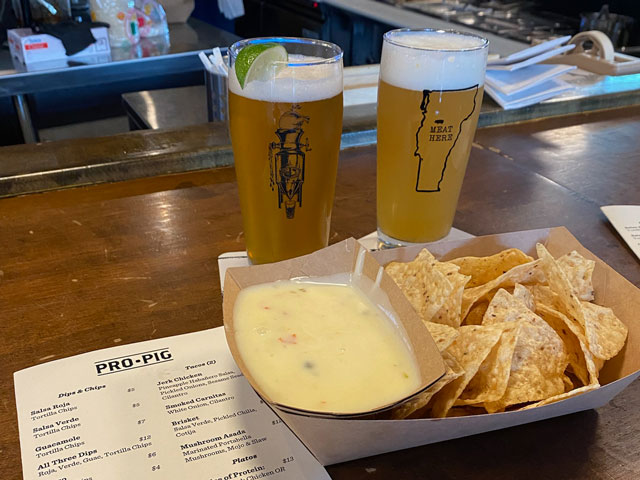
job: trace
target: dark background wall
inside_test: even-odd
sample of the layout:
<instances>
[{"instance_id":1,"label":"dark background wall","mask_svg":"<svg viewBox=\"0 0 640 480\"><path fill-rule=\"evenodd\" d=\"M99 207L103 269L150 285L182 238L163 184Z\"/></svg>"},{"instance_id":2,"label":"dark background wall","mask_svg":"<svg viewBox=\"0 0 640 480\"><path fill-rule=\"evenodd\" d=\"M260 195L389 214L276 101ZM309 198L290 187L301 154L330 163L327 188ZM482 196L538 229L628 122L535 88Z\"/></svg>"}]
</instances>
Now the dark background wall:
<instances>
[{"instance_id":1,"label":"dark background wall","mask_svg":"<svg viewBox=\"0 0 640 480\"><path fill-rule=\"evenodd\" d=\"M541 10L546 10L565 15L569 17L579 19L581 13L598 12L606 3L609 7L609 12L613 14L617 14L629 16L635 19L635 24L630 34L629 45L640 46L640 0L613 0L604 2L595 0L537 0L541 7Z\"/></svg>"},{"instance_id":2,"label":"dark background wall","mask_svg":"<svg viewBox=\"0 0 640 480\"><path fill-rule=\"evenodd\" d=\"M604 4L608 4L611 13L625 14L640 19L640 0L612 0L608 1L586 0L538 0L545 10L553 11L571 16L576 16L583 12L598 12Z\"/></svg>"}]
</instances>

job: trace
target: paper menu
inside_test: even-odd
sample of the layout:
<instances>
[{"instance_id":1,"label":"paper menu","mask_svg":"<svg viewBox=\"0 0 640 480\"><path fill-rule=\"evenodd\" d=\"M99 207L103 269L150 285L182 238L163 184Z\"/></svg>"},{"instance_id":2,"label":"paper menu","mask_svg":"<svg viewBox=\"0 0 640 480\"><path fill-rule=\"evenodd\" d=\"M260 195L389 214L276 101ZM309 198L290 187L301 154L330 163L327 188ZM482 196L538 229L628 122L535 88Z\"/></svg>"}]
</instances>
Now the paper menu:
<instances>
[{"instance_id":1,"label":"paper menu","mask_svg":"<svg viewBox=\"0 0 640 480\"><path fill-rule=\"evenodd\" d=\"M255 480L262 478L287 479L329 479L326 471L288 428L255 393L236 366L226 344L223 327L215 329L101 350L40 365L16 372L14 377L24 479L80 480L123 479Z\"/></svg>"},{"instance_id":2,"label":"paper menu","mask_svg":"<svg viewBox=\"0 0 640 480\"><path fill-rule=\"evenodd\" d=\"M544 61L567 52L575 48L575 45L571 44L569 45L565 45L545 52L541 54L515 63L495 64L487 64L487 70L498 70L515 71Z\"/></svg>"},{"instance_id":3,"label":"paper menu","mask_svg":"<svg viewBox=\"0 0 640 480\"><path fill-rule=\"evenodd\" d=\"M552 79L542 83L510 95L506 95L494 89L487 83L484 90L504 109L511 109L520 108L535 104L556 96L572 89L571 85L558 79Z\"/></svg>"},{"instance_id":4,"label":"paper menu","mask_svg":"<svg viewBox=\"0 0 640 480\"><path fill-rule=\"evenodd\" d=\"M640 205L612 205L600 207L602 211L614 227L629 246L639 260L640 258Z\"/></svg>"},{"instance_id":5,"label":"paper menu","mask_svg":"<svg viewBox=\"0 0 640 480\"><path fill-rule=\"evenodd\" d=\"M501 65L516 64L532 58L537 58L552 51L568 42L571 38L571 36L565 36L544 42L538 44L516 52L506 57L500 57L488 60L488 67L490 68L494 66Z\"/></svg>"},{"instance_id":6,"label":"paper menu","mask_svg":"<svg viewBox=\"0 0 640 480\"><path fill-rule=\"evenodd\" d=\"M498 92L506 95L510 95L535 86L576 69L576 66L566 65L559 65L537 64L512 72L495 70L487 71L486 76L486 84Z\"/></svg>"}]
</instances>

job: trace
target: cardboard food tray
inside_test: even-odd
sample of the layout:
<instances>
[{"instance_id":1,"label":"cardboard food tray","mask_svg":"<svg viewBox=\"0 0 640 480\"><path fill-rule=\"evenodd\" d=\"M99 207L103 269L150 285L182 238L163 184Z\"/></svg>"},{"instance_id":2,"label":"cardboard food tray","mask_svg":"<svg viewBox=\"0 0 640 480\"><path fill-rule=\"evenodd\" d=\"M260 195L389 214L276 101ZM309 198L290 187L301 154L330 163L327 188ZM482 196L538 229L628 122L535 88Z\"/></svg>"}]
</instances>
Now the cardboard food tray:
<instances>
[{"instance_id":1,"label":"cardboard food tray","mask_svg":"<svg viewBox=\"0 0 640 480\"><path fill-rule=\"evenodd\" d=\"M355 239L351 238L315 253L283 262L272 264L228 269L225 278L225 290L223 304L225 333L230 350L236 362L246 379L265 401L278 410L317 417L336 418L375 417L375 415L388 410L430 387L445 374L445 366L437 347L429 334L428 330L405 296L390 277L384 273L382 268L367 249L361 246ZM398 322L412 350L422 352L417 362L421 381L419 388L408 396L363 412L351 413L325 412L313 412L273 402L261 388L245 365L235 341L233 310L238 295L241 289L254 285L300 277L320 277L342 273L351 274L357 286L362 279L368 279L368 285L376 284L379 276L379 287L386 295L389 301L389 308L396 313Z\"/></svg>"},{"instance_id":2,"label":"cardboard food tray","mask_svg":"<svg viewBox=\"0 0 640 480\"><path fill-rule=\"evenodd\" d=\"M603 406L619 393L640 375L640 323L636 319L640 306L640 290L581 245L565 227L559 227L488 236L430 245L429 250L437 257L444 260L467 255L481 256L494 254L507 248L517 247L536 258L535 247L536 242L543 243L555 258L574 250L596 262L593 278L595 293L595 303L610 307L629 329L626 345L619 354L604 365L600 375L601 388L559 402L536 408L525 410L472 416L437 419L373 420L355 420L316 418L274 410L305 444L324 466L355 459L505 428ZM374 252L373 256L383 265L391 261L411 261L421 249L419 246Z\"/></svg>"}]
</instances>

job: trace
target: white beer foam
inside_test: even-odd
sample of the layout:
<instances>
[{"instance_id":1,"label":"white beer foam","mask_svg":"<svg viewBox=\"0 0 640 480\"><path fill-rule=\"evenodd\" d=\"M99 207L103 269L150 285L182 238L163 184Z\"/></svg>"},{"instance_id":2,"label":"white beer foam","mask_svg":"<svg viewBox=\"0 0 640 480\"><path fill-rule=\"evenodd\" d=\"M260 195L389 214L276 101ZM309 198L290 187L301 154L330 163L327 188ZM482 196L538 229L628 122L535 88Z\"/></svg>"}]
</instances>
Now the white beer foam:
<instances>
[{"instance_id":1,"label":"white beer foam","mask_svg":"<svg viewBox=\"0 0 640 480\"><path fill-rule=\"evenodd\" d=\"M390 38L395 43L383 42L380 77L385 82L404 89L421 91L425 90L450 90L461 89L484 84L484 80L488 48L476 48L483 45L484 41L478 37L442 32L400 32Z\"/></svg>"},{"instance_id":2,"label":"white beer foam","mask_svg":"<svg viewBox=\"0 0 640 480\"><path fill-rule=\"evenodd\" d=\"M298 103L315 101L334 97L342 92L343 86L342 61L331 63L323 63L305 66L291 66L292 63L308 63L321 60L321 58L290 54L289 59L289 65L279 72L275 79L266 81L255 80L246 84L243 90L240 85L235 73L235 69L229 69L229 90L235 94L257 100L272 102L287 102Z\"/></svg>"}]
</instances>

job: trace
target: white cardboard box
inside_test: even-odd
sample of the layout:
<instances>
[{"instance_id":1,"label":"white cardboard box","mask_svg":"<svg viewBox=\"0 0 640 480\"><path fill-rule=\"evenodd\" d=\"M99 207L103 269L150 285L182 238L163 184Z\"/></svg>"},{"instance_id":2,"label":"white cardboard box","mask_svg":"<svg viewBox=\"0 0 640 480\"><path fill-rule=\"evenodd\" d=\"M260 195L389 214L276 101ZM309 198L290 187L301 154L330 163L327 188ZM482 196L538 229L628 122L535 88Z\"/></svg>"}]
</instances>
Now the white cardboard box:
<instances>
[{"instance_id":1,"label":"white cardboard box","mask_svg":"<svg viewBox=\"0 0 640 480\"><path fill-rule=\"evenodd\" d=\"M605 363L600 375L601 388L562 401L531 409L463 417L387 420L317 418L285 412L274 406L275 411L324 466L379 454L510 427L603 406L640 376L640 314L640 290L581 245L565 227L552 228L478 237L464 240L431 244L428 249L437 257L444 260L466 255L490 255L509 247L515 247L534 255L536 242L544 243L555 258L574 250L596 262L593 280L596 296L596 303L610 307L629 329L627 344L617 356ZM384 265L391 261L411 261L422 248L418 246L377 251L372 254L380 264ZM329 261L324 253L326 249L304 257L314 262ZM227 279L236 272L243 269L228 269ZM282 261L279 269L286 271L287 263Z\"/></svg>"},{"instance_id":2,"label":"white cardboard box","mask_svg":"<svg viewBox=\"0 0 640 480\"><path fill-rule=\"evenodd\" d=\"M110 47L108 37L108 29L105 27L97 27L90 30L97 41L83 50L71 56L68 56L61 40L48 34L34 34L30 28L21 28L8 30L8 39L11 55L22 63L27 64L38 62L69 58L76 58L89 55L104 54L110 53Z\"/></svg>"}]
</instances>

